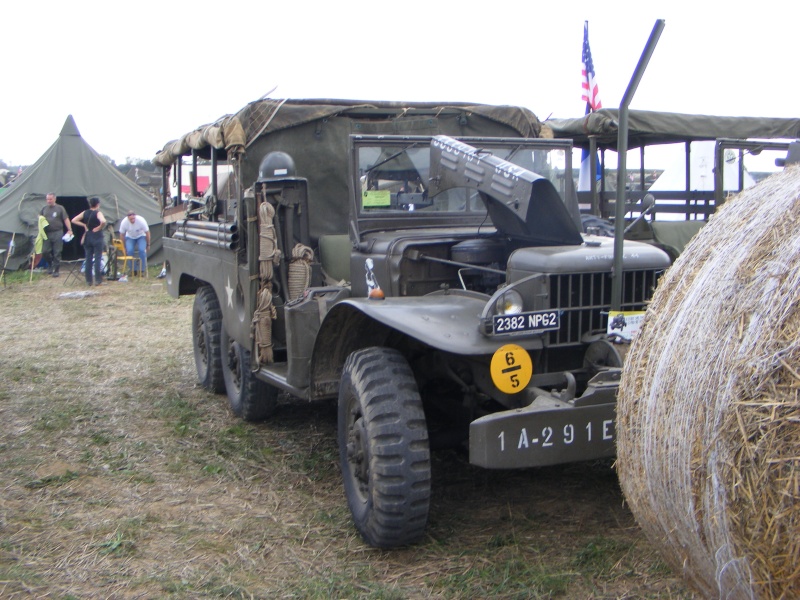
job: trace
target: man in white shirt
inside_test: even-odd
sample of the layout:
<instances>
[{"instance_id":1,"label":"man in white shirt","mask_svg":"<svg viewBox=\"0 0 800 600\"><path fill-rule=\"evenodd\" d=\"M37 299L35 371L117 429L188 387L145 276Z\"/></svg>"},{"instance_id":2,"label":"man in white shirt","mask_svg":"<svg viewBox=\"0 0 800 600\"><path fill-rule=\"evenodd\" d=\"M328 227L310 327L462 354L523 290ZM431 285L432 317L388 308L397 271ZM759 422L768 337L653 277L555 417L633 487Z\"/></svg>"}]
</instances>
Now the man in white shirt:
<instances>
[{"instance_id":1,"label":"man in white shirt","mask_svg":"<svg viewBox=\"0 0 800 600\"><path fill-rule=\"evenodd\" d=\"M143 273L147 265L147 254L150 248L150 231L147 222L143 217L138 215L133 211L129 211L126 218L121 221L119 230L121 239L125 247L127 255L140 258Z\"/></svg>"}]
</instances>

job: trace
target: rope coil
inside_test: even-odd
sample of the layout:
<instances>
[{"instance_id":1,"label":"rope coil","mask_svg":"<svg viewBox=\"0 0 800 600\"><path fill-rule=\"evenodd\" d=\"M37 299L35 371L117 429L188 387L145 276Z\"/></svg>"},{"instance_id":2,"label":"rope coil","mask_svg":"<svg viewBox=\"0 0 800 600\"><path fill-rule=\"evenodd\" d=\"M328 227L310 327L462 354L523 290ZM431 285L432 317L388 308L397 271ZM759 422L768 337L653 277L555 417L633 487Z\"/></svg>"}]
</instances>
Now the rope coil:
<instances>
[{"instance_id":1,"label":"rope coil","mask_svg":"<svg viewBox=\"0 0 800 600\"><path fill-rule=\"evenodd\" d=\"M258 365L271 364L274 360L272 337L272 321L277 318L277 312L273 303L272 288L272 280L274 272L274 268L280 264L281 254L277 246L274 221L275 209L268 201L262 200L258 208L259 236L259 291L257 297L257 305L253 315L253 334L255 346L255 358Z\"/></svg>"},{"instance_id":2,"label":"rope coil","mask_svg":"<svg viewBox=\"0 0 800 600\"><path fill-rule=\"evenodd\" d=\"M299 243L292 249L292 258L289 265L288 282L288 290L290 300L298 299L308 287L311 279L311 263L314 257L312 248Z\"/></svg>"},{"instance_id":3,"label":"rope coil","mask_svg":"<svg viewBox=\"0 0 800 600\"><path fill-rule=\"evenodd\" d=\"M259 208L259 251L260 277L265 280L271 280L273 276L274 266L279 266L281 257L279 248L277 248L274 221L275 209L269 202L263 201Z\"/></svg>"},{"instance_id":4,"label":"rope coil","mask_svg":"<svg viewBox=\"0 0 800 600\"><path fill-rule=\"evenodd\" d=\"M269 287L264 287L259 293L257 306L253 318L255 341L258 364L271 364L274 360L272 337L272 321L277 318L277 312L275 307L272 302L272 294Z\"/></svg>"}]
</instances>

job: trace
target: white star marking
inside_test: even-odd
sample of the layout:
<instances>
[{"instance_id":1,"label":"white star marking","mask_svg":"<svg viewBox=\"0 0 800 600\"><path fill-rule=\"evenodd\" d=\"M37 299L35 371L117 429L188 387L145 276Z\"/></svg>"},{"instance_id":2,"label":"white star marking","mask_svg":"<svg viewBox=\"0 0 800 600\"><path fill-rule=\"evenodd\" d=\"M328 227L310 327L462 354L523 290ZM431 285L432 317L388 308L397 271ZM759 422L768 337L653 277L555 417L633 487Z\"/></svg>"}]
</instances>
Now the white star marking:
<instances>
[{"instance_id":1,"label":"white star marking","mask_svg":"<svg viewBox=\"0 0 800 600\"><path fill-rule=\"evenodd\" d=\"M233 307L233 303L232 299L233 289L230 284L230 281L229 276L226 283L225 289L227 296L227 304L229 307Z\"/></svg>"}]
</instances>

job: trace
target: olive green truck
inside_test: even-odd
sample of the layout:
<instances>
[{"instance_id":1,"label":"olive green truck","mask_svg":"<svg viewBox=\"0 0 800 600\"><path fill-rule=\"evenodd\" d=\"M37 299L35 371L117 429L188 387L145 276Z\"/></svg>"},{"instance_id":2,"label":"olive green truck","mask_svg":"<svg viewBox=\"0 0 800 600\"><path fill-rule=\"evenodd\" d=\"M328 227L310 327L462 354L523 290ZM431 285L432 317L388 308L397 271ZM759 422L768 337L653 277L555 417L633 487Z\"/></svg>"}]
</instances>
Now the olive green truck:
<instances>
[{"instance_id":1,"label":"olive green truck","mask_svg":"<svg viewBox=\"0 0 800 600\"><path fill-rule=\"evenodd\" d=\"M281 393L301 401L338 401L338 442L345 493L356 527L366 542L383 549L413 543L421 538L428 518L431 489L431 448L458 447L467 450L470 463L489 469L517 469L614 456L615 400L625 348L608 336L614 239L583 233L571 169L571 140L543 139L547 129L526 109L485 105L357 102L322 100L262 100L166 145L156 160L182 184L179 165L188 159L211 161L213 178L204 196L166 200L164 242L166 283L171 296L194 295L191 330L198 380L207 389L227 394L232 412L246 420L268 419ZM622 311L642 311L670 258L655 246L625 241Z\"/></svg>"}]
</instances>

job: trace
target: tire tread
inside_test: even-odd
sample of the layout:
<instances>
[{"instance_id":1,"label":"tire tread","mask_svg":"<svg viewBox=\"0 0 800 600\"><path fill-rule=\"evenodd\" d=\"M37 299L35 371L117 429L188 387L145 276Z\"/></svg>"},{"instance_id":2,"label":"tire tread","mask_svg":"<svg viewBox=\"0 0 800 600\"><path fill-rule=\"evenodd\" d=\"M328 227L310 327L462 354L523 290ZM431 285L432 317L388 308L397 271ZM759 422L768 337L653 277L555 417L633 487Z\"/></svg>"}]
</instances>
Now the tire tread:
<instances>
[{"instance_id":1,"label":"tire tread","mask_svg":"<svg viewBox=\"0 0 800 600\"><path fill-rule=\"evenodd\" d=\"M411 544L420 541L427 523L430 503L431 466L427 427L420 397L413 374L405 358L396 349L373 347L354 351L346 361L340 389L339 426L340 453L347 497L358 531L371 546L389 548ZM365 420L372 451L370 464L369 499L365 508L354 490L358 484L350 468L346 451L348 404L354 396Z\"/></svg>"}]
</instances>

